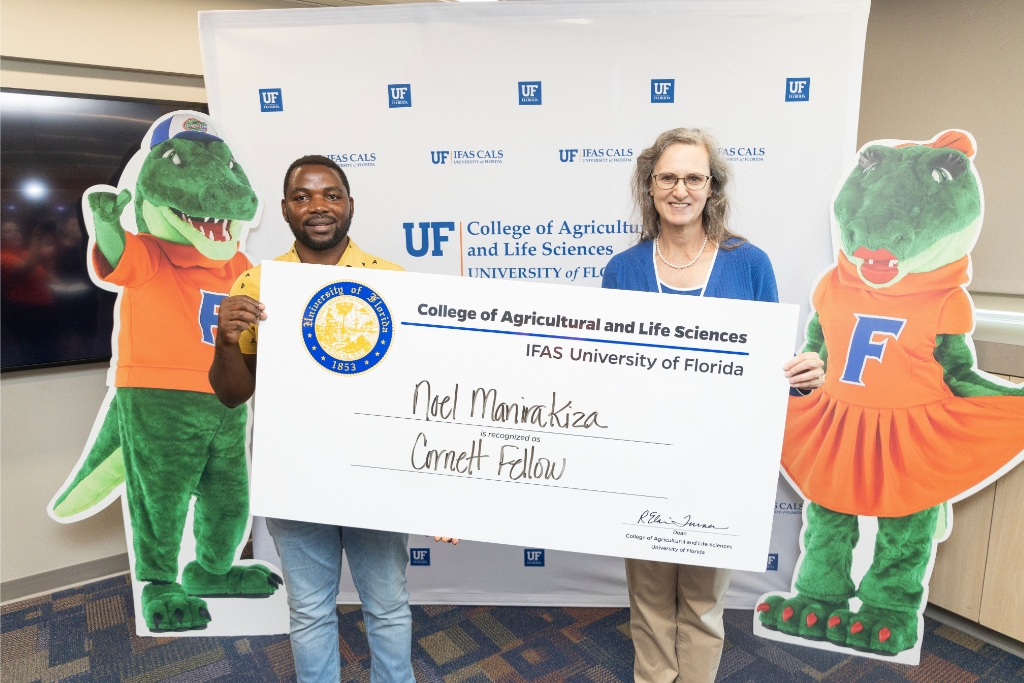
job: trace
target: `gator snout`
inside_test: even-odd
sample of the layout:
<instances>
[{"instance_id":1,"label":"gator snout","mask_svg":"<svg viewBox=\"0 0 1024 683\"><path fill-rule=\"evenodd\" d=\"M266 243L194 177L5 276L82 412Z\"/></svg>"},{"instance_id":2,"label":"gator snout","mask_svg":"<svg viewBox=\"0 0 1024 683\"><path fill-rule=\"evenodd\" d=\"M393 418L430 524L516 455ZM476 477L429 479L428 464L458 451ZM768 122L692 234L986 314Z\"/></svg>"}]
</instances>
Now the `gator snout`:
<instances>
[{"instance_id":1,"label":"gator snout","mask_svg":"<svg viewBox=\"0 0 1024 683\"><path fill-rule=\"evenodd\" d=\"M890 254L889 260L899 260L913 253L916 234L914 225L908 221L901 218L879 221L856 219L840 227L844 250L850 255L862 258L857 252L862 249L869 251L884 250Z\"/></svg>"},{"instance_id":2,"label":"gator snout","mask_svg":"<svg viewBox=\"0 0 1024 683\"><path fill-rule=\"evenodd\" d=\"M258 204L258 198L249 186L234 181L208 185L201 190L198 195L200 213L219 218L248 221L252 219L256 212Z\"/></svg>"}]
</instances>

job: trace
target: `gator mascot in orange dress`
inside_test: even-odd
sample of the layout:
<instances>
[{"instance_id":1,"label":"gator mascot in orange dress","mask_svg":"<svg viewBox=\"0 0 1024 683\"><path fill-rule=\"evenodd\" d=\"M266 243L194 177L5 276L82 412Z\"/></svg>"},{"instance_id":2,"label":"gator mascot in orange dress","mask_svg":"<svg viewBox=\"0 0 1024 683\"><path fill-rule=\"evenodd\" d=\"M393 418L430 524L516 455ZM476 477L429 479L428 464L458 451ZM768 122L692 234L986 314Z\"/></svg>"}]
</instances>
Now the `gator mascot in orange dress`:
<instances>
[{"instance_id":1,"label":"gator mascot in orange dress","mask_svg":"<svg viewBox=\"0 0 1024 683\"><path fill-rule=\"evenodd\" d=\"M837 262L816 284L804 351L818 351L828 368L823 389L790 400L782 457L784 472L808 502L794 594L768 594L755 609L764 629L890 657L915 647L923 628L923 603L935 545L948 533L948 502L963 498L999 477L1021 459L1024 446L1024 389L979 372L968 335L973 331L973 306L966 289L971 271L969 252L980 230L983 211L982 191L973 164L975 141L963 131L946 131L928 143L868 144L860 151L858 163L832 200L839 251ZM871 566L856 587L851 570L860 534L858 515L878 518ZM850 609L853 597L860 601L859 609Z\"/></svg>"}]
</instances>

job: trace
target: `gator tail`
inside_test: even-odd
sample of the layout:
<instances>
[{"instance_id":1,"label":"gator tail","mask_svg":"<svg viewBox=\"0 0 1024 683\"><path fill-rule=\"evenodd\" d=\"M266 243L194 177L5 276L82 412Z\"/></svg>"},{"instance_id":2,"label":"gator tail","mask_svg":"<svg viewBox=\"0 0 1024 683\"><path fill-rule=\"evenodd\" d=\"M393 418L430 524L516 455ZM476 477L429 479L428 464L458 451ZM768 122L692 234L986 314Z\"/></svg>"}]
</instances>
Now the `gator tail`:
<instances>
[{"instance_id":1,"label":"gator tail","mask_svg":"<svg viewBox=\"0 0 1024 683\"><path fill-rule=\"evenodd\" d=\"M83 512L99 504L116 488L125 481L124 468L120 442L117 400L116 395L109 406L99 433L89 453L73 480L53 503L53 514L59 518L68 518Z\"/></svg>"}]
</instances>

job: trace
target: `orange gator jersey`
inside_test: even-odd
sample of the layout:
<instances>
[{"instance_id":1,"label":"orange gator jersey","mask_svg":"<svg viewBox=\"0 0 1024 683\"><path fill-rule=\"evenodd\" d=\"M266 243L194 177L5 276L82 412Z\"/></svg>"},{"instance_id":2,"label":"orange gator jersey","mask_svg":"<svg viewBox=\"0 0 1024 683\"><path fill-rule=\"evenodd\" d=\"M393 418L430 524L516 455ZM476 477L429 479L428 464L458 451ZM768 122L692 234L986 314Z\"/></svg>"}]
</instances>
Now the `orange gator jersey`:
<instances>
[{"instance_id":1,"label":"orange gator jersey","mask_svg":"<svg viewBox=\"0 0 1024 683\"><path fill-rule=\"evenodd\" d=\"M950 500L992 477L1024 449L1024 398L1002 396L967 398L956 397L944 381L943 368L933 357L937 334L966 334L974 329L971 301L962 286L967 282L968 257L928 273L910 274L891 287L876 290L863 282L852 263L841 253L838 265L818 282L812 300L824 333L829 365L824 387L808 396L790 398L782 459L783 467L806 498L835 511L851 514L891 517L908 515Z\"/></svg>"},{"instance_id":2,"label":"orange gator jersey","mask_svg":"<svg viewBox=\"0 0 1024 683\"><path fill-rule=\"evenodd\" d=\"M213 358L218 308L236 278L252 265L247 257L239 251L229 261L215 261L202 256L193 246L174 244L149 235L125 233L125 248L117 267L112 270L96 249L93 254L93 266L97 275L106 282L123 286L120 302L115 386L171 389L213 393L207 377Z\"/></svg>"}]
</instances>

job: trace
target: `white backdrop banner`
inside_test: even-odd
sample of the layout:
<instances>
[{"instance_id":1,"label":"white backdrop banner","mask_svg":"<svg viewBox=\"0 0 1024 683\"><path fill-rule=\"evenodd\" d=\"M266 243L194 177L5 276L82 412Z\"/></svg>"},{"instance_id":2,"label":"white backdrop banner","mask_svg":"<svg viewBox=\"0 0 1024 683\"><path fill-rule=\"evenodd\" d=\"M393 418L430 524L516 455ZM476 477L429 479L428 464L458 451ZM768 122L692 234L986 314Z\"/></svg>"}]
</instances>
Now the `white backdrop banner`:
<instances>
[{"instance_id":1,"label":"white backdrop banner","mask_svg":"<svg viewBox=\"0 0 1024 683\"><path fill-rule=\"evenodd\" d=\"M635 1L516 2L200 13L200 29L210 110L245 151L258 186L277 189L290 162L304 154L324 154L336 160L347 172L357 205L351 235L366 250L419 272L598 286L608 258L635 243L639 227L629 204L628 182L637 154L665 129L682 126L712 129L734 172L732 228L769 253L775 269L781 301L800 304L806 315L811 281L834 259L827 228L831 193L844 161L855 149L868 0L838 0L826 3L793 0ZM505 604L626 605L623 561L568 553L528 554L537 550L476 544L444 549L412 538L410 586L414 601ZM758 594L787 587L798 550L799 498L780 483L772 542L765 574L735 575L729 605L751 607ZM267 211L260 228L250 233L246 250L255 261L286 252L292 235L277 211ZM258 541L258 557L272 559L272 545ZM340 599L354 598L350 585Z\"/></svg>"}]
</instances>

